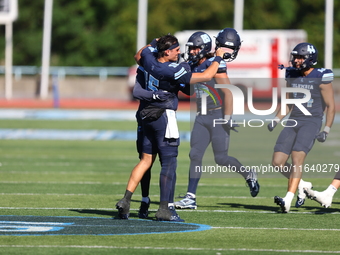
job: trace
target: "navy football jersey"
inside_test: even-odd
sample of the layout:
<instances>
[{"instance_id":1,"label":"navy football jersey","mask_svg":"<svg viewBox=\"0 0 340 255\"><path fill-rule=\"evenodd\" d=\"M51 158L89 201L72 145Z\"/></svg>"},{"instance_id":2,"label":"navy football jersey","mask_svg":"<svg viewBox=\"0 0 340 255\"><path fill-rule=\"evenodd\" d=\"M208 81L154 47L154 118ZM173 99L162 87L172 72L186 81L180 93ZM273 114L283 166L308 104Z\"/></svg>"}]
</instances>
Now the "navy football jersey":
<instances>
[{"instance_id":1,"label":"navy football jersey","mask_svg":"<svg viewBox=\"0 0 340 255\"><path fill-rule=\"evenodd\" d=\"M196 102L198 111L201 111L202 96L206 96L207 102L207 109L212 109L222 107L222 100L221 98L223 94L220 89L215 89L215 85L216 83L214 79L213 79L208 82L196 83L194 87L196 95ZM193 65L192 64L191 69L193 73L201 73L205 71L212 63L214 59L214 56L213 58L207 59L202 63L199 65ZM223 61L221 61L219 66L218 73L226 72L226 63Z\"/></svg>"},{"instance_id":2,"label":"navy football jersey","mask_svg":"<svg viewBox=\"0 0 340 255\"><path fill-rule=\"evenodd\" d=\"M160 90L171 92L177 95L180 89L190 84L192 73L188 64L184 62L181 63L169 62L162 63L157 60L156 49L152 47L148 47L143 50L141 54L141 58L140 62L144 69L144 73L146 81L147 86L147 90L155 91ZM177 110L178 103L178 98L177 96L173 100L177 100L177 103L173 104L172 110ZM164 107L168 109L168 107Z\"/></svg>"},{"instance_id":3,"label":"navy football jersey","mask_svg":"<svg viewBox=\"0 0 340 255\"><path fill-rule=\"evenodd\" d=\"M136 81L140 86L141 86L142 90L137 90L141 93L145 93L141 95L139 93L139 96L142 96L140 101L139 102L139 106L137 112L137 113L147 105L148 101L151 101L152 99L152 94L150 98L150 96L149 93L152 93L146 90L146 86L144 72L144 68L140 66L139 66L137 70Z\"/></svg>"},{"instance_id":4,"label":"navy football jersey","mask_svg":"<svg viewBox=\"0 0 340 255\"><path fill-rule=\"evenodd\" d=\"M300 71L293 69L286 69L286 80L289 87L297 88L301 88L308 89L311 94L311 99L307 102L302 104L312 115L314 117L322 117L325 109L325 104L322 97L320 89L320 84L328 84L332 82L334 78L333 72L329 69L319 68L314 68L306 77L302 76ZM290 117L302 117L306 115L302 112L299 108L294 105ZM293 93L293 98L302 98L306 95L302 93Z\"/></svg>"}]
</instances>

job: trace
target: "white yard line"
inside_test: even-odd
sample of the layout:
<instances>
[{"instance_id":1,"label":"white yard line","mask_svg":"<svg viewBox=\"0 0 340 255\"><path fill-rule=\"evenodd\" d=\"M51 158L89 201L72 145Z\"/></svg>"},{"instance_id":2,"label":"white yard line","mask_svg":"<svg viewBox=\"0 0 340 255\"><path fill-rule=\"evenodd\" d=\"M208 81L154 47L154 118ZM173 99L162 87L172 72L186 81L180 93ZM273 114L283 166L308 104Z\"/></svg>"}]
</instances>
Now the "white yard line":
<instances>
[{"instance_id":1,"label":"white yard line","mask_svg":"<svg viewBox=\"0 0 340 255\"><path fill-rule=\"evenodd\" d=\"M139 247L117 246L98 246L64 245L66 246L58 245L0 245L1 248L72 248L95 249L133 249L137 250L141 249L146 250L181 250L204 251L214 251L219 252L219 251L223 252L232 251L258 252L275 252L298 253L309 253L332 254L340 254L340 251L333 251L311 250L295 250L281 249L283 250L277 249L259 249L237 248L209 248L187 247L146 247L148 246L143 247Z\"/></svg>"},{"instance_id":2,"label":"white yard line","mask_svg":"<svg viewBox=\"0 0 340 255\"><path fill-rule=\"evenodd\" d=\"M76 181L68 182L60 182L40 181L0 181L0 185L1 183L8 184L16 184L35 183L40 184L44 183L49 184L99 184L105 184L122 185L126 185L126 182L74 182ZM248 188L243 184L218 184L204 183L200 183L199 186L204 186L225 187L243 187ZM7 172L5 173L21 174L19 173L29 174L33 174L33 172L20 172L14 171L16 172ZM266 187L275 187L279 188L281 187L285 187L288 185L272 185L268 184L270 185L266 185ZM77 174L79 173L73 172L59 172L55 174ZM187 183L176 183L177 186L187 186ZM158 182L154 182L149 184L155 186L159 186ZM39 172L39 174L51 174L51 172ZM99 174L113 175L115 174L113 173L101 173ZM210 197L210 196L199 196L202 197ZM78 174L84 175L84 173L80 173ZM212 196L211 197L215 197L216 196ZM2 173L1 170L0 173ZM38 174L38 172L35 173Z\"/></svg>"},{"instance_id":3,"label":"white yard line","mask_svg":"<svg viewBox=\"0 0 340 255\"><path fill-rule=\"evenodd\" d=\"M252 227L210 227L213 229L234 229L251 230L291 230L312 231L340 231L340 229L315 229L297 228L278 228L274 227L272 228L268 228L258 227L260 228Z\"/></svg>"},{"instance_id":4,"label":"white yard line","mask_svg":"<svg viewBox=\"0 0 340 255\"><path fill-rule=\"evenodd\" d=\"M105 210L109 211L114 210L113 207L109 208L83 208L85 207L79 208L66 208L44 207L0 207L0 211L1 209L12 210ZM182 210L179 212L184 213L203 213L207 212L212 213L250 213L255 214L253 213L260 214L275 214L279 212L275 211L266 211L246 210ZM294 212L292 211L288 213L291 214L340 214L340 211L338 212L323 211L311 212ZM140 209L138 208L130 208L131 211L137 211ZM150 212L156 212L157 210L156 209L152 210L151 208ZM88 194L83 194L86 195Z\"/></svg>"}]
</instances>

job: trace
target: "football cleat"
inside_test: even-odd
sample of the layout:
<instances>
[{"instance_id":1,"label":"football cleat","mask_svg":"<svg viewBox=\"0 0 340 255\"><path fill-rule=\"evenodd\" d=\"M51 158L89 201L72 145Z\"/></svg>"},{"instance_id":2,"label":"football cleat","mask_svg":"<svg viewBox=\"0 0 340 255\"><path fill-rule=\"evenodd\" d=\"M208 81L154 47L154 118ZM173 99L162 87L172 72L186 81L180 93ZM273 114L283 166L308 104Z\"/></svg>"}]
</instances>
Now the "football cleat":
<instances>
[{"instance_id":1,"label":"football cleat","mask_svg":"<svg viewBox=\"0 0 340 255\"><path fill-rule=\"evenodd\" d=\"M174 207L172 206L170 206L169 209L172 213L172 215L170 221L180 222L184 222L186 220L181 219L179 215L177 213Z\"/></svg>"},{"instance_id":2,"label":"football cleat","mask_svg":"<svg viewBox=\"0 0 340 255\"><path fill-rule=\"evenodd\" d=\"M173 214L169 208L163 209L159 208L155 215L157 221L171 221L171 219L173 215Z\"/></svg>"},{"instance_id":3,"label":"football cleat","mask_svg":"<svg viewBox=\"0 0 340 255\"><path fill-rule=\"evenodd\" d=\"M121 219L128 219L129 215L130 203L126 198L122 198L116 205L116 209L118 209L118 217Z\"/></svg>"},{"instance_id":4,"label":"football cleat","mask_svg":"<svg viewBox=\"0 0 340 255\"><path fill-rule=\"evenodd\" d=\"M257 174L256 172L252 170L252 172L250 172L246 180L246 183L250 190L250 193L252 197L256 197L258 195L260 188L260 186L257 180Z\"/></svg>"},{"instance_id":5,"label":"football cleat","mask_svg":"<svg viewBox=\"0 0 340 255\"><path fill-rule=\"evenodd\" d=\"M177 202L174 202L175 208L180 209L197 209L196 198L193 198L187 195L183 199Z\"/></svg>"},{"instance_id":6,"label":"football cleat","mask_svg":"<svg viewBox=\"0 0 340 255\"><path fill-rule=\"evenodd\" d=\"M297 208L301 207L304 203L305 201L306 195L304 191L304 188L308 188L311 189L312 187L312 183L310 182L306 182L301 180L298 186L298 193L297 200L295 204L296 209Z\"/></svg>"},{"instance_id":7,"label":"football cleat","mask_svg":"<svg viewBox=\"0 0 340 255\"><path fill-rule=\"evenodd\" d=\"M288 213L290 209L290 205L286 204L284 199L278 196L275 196L274 199L274 203L275 203L280 206L282 213Z\"/></svg>"},{"instance_id":8,"label":"football cleat","mask_svg":"<svg viewBox=\"0 0 340 255\"><path fill-rule=\"evenodd\" d=\"M149 198L149 203L143 202L142 200L138 213L138 217L143 219L147 218L149 213L148 209L149 209L151 201L150 200Z\"/></svg>"},{"instance_id":9,"label":"football cleat","mask_svg":"<svg viewBox=\"0 0 340 255\"><path fill-rule=\"evenodd\" d=\"M302 197L297 196L297 201L296 199L295 207L297 208L301 207L304 203L305 202L305 198L300 198Z\"/></svg>"},{"instance_id":10,"label":"football cleat","mask_svg":"<svg viewBox=\"0 0 340 255\"><path fill-rule=\"evenodd\" d=\"M307 197L318 202L320 205L326 208L330 207L332 203L332 198L334 198L325 191L321 192L315 191L310 188L305 188L304 190Z\"/></svg>"}]
</instances>

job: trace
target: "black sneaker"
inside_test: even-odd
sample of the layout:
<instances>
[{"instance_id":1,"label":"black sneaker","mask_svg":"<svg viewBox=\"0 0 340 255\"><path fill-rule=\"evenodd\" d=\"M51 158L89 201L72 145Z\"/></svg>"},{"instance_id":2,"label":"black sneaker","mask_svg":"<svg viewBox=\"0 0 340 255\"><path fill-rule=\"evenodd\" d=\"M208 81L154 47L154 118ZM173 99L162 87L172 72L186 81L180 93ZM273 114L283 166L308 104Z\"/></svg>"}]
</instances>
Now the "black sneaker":
<instances>
[{"instance_id":1,"label":"black sneaker","mask_svg":"<svg viewBox=\"0 0 340 255\"><path fill-rule=\"evenodd\" d=\"M143 202L142 200L138 213L138 217L144 219L148 217L149 212L148 210L151 202L149 198L149 203Z\"/></svg>"},{"instance_id":2,"label":"black sneaker","mask_svg":"<svg viewBox=\"0 0 340 255\"><path fill-rule=\"evenodd\" d=\"M116 205L116 209L118 209L118 217L121 219L128 219L129 215L130 203L126 198L122 198Z\"/></svg>"},{"instance_id":3,"label":"black sneaker","mask_svg":"<svg viewBox=\"0 0 340 255\"><path fill-rule=\"evenodd\" d=\"M254 197L256 197L258 195L260 188L260 186L257 180L257 173L255 171L251 171L253 172L250 172L246 181L248 188L249 186L251 196Z\"/></svg>"}]
</instances>

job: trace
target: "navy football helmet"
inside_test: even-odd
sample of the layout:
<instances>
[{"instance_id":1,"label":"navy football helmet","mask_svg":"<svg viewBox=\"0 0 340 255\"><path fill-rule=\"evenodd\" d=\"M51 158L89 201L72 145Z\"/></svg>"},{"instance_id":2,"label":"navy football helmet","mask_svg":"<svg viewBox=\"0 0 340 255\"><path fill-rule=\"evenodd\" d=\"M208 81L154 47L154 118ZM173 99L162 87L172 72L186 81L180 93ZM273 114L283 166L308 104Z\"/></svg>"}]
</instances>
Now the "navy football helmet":
<instances>
[{"instance_id":1,"label":"navy football helmet","mask_svg":"<svg viewBox=\"0 0 340 255\"><path fill-rule=\"evenodd\" d=\"M186 53L187 59L184 59L190 61L194 63L196 63L211 51L212 45L212 41L210 37L207 33L199 31L191 35L186 44ZM200 49L199 54L195 55L190 54L190 51L191 47L199 47Z\"/></svg>"},{"instance_id":2,"label":"navy football helmet","mask_svg":"<svg viewBox=\"0 0 340 255\"><path fill-rule=\"evenodd\" d=\"M225 28L219 32L216 38L216 49L221 48L219 47L224 47L232 49L234 51L230 54L231 53L225 53L223 58L224 58L226 62L230 62L234 60L236 58L241 46L241 41L240 37L238 33L235 29L231 28Z\"/></svg>"},{"instance_id":3,"label":"navy football helmet","mask_svg":"<svg viewBox=\"0 0 340 255\"><path fill-rule=\"evenodd\" d=\"M309 43L303 42L295 46L291 53L290 61L293 67L299 70L304 69L308 69L314 65L318 64L317 63L318 52L315 46L314 45ZM296 67L295 60L297 57L301 58L301 57L305 59L301 67L299 68Z\"/></svg>"}]
</instances>

